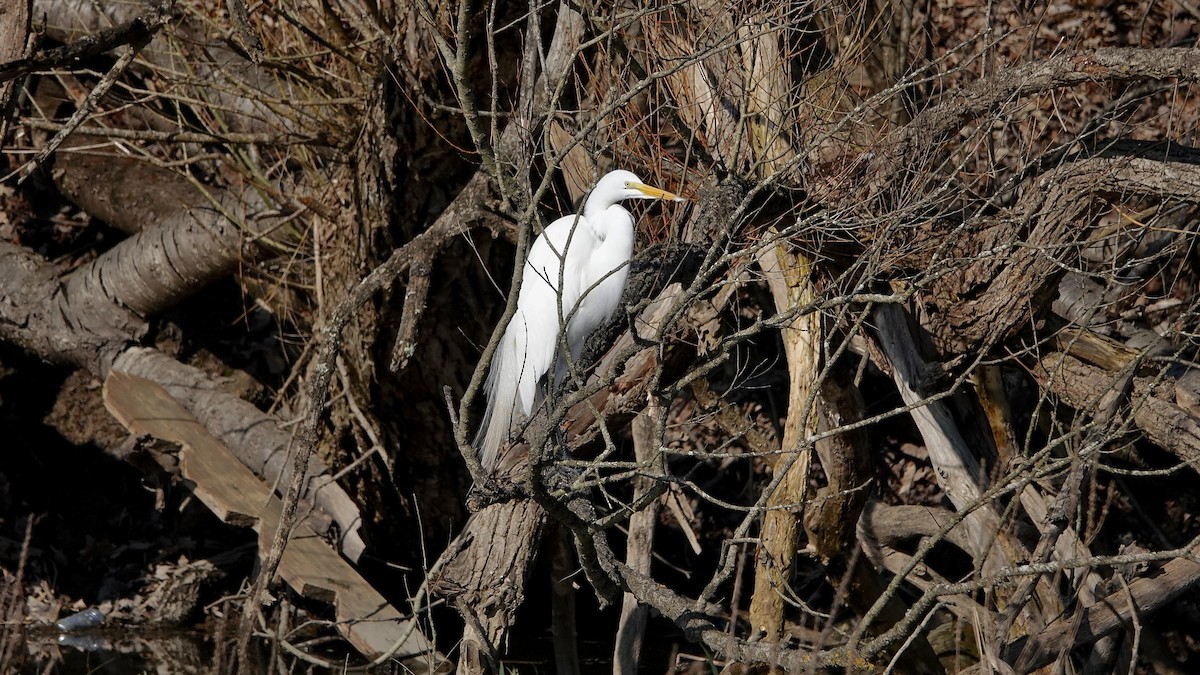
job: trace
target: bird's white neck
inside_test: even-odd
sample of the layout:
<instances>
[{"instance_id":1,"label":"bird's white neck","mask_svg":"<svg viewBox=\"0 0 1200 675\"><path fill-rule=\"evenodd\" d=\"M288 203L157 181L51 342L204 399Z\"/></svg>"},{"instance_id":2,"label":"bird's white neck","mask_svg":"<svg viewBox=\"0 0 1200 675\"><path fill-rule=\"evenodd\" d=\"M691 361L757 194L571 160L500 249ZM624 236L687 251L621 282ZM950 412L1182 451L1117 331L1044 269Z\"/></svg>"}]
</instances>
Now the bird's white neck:
<instances>
[{"instance_id":1,"label":"bird's white neck","mask_svg":"<svg viewBox=\"0 0 1200 675\"><path fill-rule=\"evenodd\" d=\"M632 218L631 214L622 206L618 203L606 200L601 200L589 199L585 203L582 215L585 218L594 221L605 212L611 209L615 209L628 218Z\"/></svg>"}]
</instances>

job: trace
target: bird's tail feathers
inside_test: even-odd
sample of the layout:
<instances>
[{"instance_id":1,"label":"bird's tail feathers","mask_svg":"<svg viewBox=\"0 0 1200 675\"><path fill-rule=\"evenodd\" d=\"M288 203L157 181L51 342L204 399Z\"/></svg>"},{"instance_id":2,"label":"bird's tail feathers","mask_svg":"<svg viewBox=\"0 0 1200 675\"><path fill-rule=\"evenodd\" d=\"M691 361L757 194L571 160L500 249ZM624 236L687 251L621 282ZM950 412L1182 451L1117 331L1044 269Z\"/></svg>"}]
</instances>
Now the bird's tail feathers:
<instances>
[{"instance_id":1,"label":"bird's tail feathers","mask_svg":"<svg viewBox=\"0 0 1200 675\"><path fill-rule=\"evenodd\" d=\"M485 386L487 402L481 425L473 442L480 455L480 462L485 469L492 469L495 465L501 448L508 440L519 409L518 398L518 388L512 384L518 382L522 365L517 358L506 334L495 352Z\"/></svg>"}]
</instances>

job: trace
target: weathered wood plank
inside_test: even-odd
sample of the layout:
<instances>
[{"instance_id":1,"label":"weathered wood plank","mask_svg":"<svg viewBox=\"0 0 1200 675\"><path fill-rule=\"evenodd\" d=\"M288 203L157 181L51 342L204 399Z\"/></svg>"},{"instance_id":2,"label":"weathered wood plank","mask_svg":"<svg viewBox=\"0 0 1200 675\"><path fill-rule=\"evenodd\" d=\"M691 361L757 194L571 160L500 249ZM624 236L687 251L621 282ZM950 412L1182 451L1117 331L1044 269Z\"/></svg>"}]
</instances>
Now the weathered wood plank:
<instances>
[{"instance_id":1,"label":"weathered wood plank","mask_svg":"<svg viewBox=\"0 0 1200 675\"><path fill-rule=\"evenodd\" d=\"M264 554L278 525L282 504L269 487L261 481L162 387L149 380L113 370L104 382L105 407L134 435L147 435L180 445L179 464L184 477L194 485L193 493L227 524L252 527L259 533L259 554ZM297 524L280 563L279 575L294 590L302 595L334 604L339 632L359 651L370 659L392 651L396 659L409 660L408 667L416 667L414 660L426 663L422 670L433 671L446 659L436 652L412 619L407 619L390 604L304 522Z\"/></svg>"}]
</instances>

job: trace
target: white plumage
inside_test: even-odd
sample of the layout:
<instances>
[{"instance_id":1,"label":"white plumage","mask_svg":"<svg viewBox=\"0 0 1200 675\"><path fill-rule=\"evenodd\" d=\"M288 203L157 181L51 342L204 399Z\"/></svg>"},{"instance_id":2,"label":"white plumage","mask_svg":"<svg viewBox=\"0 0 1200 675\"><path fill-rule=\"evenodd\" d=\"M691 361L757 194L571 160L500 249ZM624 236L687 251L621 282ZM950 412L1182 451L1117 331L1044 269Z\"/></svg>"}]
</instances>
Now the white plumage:
<instances>
[{"instance_id":1,"label":"white plumage","mask_svg":"<svg viewBox=\"0 0 1200 675\"><path fill-rule=\"evenodd\" d=\"M657 199L685 201L677 195L646 185L632 172L617 170L603 176L585 201L582 214L562 217L550 224L532 245L524 267L516 311L501 340L492 361L486 385L487 407L475 442L484 468L494 465L500 448L508 438L514 421L531 413L538 398L539 382L557 360L554 385L561 383L567 374L567 358L559 352L560 316L566 323L566 342L573 364L577 362L588 335L608 318L618 306L625 284L634 242L634 218L619 202L628 199Z\"/></svg>"}]
</instances>

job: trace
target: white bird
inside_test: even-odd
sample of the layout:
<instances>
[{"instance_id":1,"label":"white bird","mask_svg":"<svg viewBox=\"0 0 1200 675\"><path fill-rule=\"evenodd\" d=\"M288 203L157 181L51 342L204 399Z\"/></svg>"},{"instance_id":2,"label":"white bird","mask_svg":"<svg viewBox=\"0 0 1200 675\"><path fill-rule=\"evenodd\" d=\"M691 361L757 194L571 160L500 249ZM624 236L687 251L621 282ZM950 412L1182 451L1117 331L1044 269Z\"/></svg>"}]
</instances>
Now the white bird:
<instances>
[{"instance_id":1,"label":"white bird","mask_svg":"<svg viewBox=\"0 0 1200 675\"><path fill-rule=\"evenodd\" d=\"M581 214L562 217L551 223L533 243L524 266L516 310L494 354L486 384L487 406L475 442L485 469L494 465L501 446L508 438L517 415L530 416L538 397L538 383L557 360L554 387L561 383L567 373L567 361L560 349L561 320L565 322L566 343L573 363L577 363L588 335L608 318L618 306L627 279L634 241L634 218L619 202L628 199L686 200L674 194L645 184L631 171L616 170L602 177L588 196Z\"/></svg>"}]
</instances>

